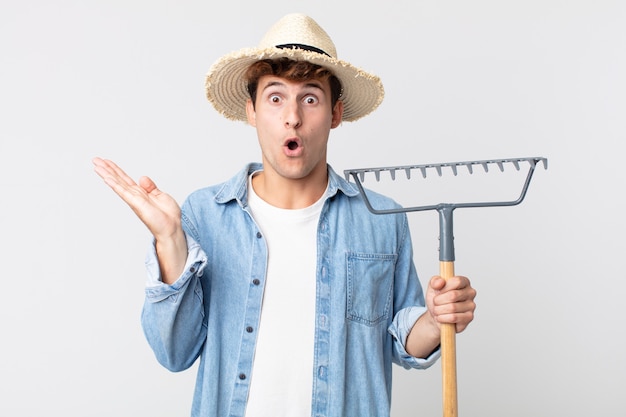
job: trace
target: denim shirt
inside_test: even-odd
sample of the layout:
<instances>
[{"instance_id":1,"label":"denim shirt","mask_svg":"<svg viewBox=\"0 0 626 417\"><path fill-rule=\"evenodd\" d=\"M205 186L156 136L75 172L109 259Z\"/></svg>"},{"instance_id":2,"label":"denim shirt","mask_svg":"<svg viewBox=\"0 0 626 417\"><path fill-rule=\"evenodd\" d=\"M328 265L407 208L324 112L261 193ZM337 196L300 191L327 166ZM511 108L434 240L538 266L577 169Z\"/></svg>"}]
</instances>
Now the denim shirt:
<instances>
[{"instance_id":1,"label":"denim shirt","mask_svg":"<svg viewBox=\"0 0 626 417\"><path fill-rule=\"evenodd\" d=\"M418 317L425 312L424 295L413 264L411 239L406 214L373 215L368 211L356 187L335 173L329 165L329 184L317 231L316 316L311 416L384 417L390 414L392 361L406 368L428 368L439 358L438 349L426 359L411 358L404 346L408 334ZM264 238L249 212L247 201L247 177L252 172L263 168L260 164L251 164L224 184L201 189L191 194L182 206L182 224L187 237L188 257L184 273L171 285L162 284L154 246L147 256L148 282L142 320L145 335L159 362L170 371L184 371L200 358L191 416L244 416L255 349L256 331L260 319L268 255ZM375 208L397 207L396 203L376 193L367 192ZM294 340L293 348L298 349L298 342Z\"/></svg>"}]
</instances>

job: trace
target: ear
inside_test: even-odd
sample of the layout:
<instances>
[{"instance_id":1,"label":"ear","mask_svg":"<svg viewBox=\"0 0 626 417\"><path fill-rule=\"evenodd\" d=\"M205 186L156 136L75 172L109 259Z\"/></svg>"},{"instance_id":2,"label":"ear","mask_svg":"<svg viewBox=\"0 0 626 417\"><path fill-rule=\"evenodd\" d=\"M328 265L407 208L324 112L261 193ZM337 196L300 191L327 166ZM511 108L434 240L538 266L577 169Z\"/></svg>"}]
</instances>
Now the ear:
<instances>
[{"instance_id":1,"label":"ear","mask_svg":"<svg viewBox=\"0 0 626 417\"><path fill-rule=\"evenodd\" d=\"M344 109L342 100L338 100L335 105L332 112L332 117L331 128L335 128L339 126L341 123Z\"/></svg>"},{"instance_id":2,"label":"ear","mask_svg":"<svg viewBox=\"0 0 626 417\"><path fill-rule=\"evenodd\" d=\"M256 127L256 113L251 99L247 99L246 106L247 121L251 126Z\"/></svg>"}]
</instances>

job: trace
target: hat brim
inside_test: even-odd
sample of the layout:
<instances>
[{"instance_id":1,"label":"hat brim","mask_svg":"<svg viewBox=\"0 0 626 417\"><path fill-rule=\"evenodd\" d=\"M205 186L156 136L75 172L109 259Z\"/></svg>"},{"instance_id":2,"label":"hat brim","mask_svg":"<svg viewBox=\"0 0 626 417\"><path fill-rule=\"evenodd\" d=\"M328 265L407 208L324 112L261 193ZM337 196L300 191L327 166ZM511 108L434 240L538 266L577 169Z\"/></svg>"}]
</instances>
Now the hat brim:
<instances>
[{"instance_id":1,"label":"hat brim","mask_svg":"<svg viewBox=\"0 0 626 417\"><path fill-rule=\"evenodd\" d=\"M315 52L299 49L266 48L268 49L246 48L224 56L213 65L207 74L205 84L207 97L217 111L227 118L233 120L247 121L246 110L246 102L249 97L244 76L249 66L255 62L264 59L276 59L285 57L295 60L304 60L321 66L330 70L340 81L343 88L342 99L344 106L343 121L354 121L367 115L377 108L383 100L384 90L380 78L364 71L346 62Z\"/></svg>"}]
</instances>

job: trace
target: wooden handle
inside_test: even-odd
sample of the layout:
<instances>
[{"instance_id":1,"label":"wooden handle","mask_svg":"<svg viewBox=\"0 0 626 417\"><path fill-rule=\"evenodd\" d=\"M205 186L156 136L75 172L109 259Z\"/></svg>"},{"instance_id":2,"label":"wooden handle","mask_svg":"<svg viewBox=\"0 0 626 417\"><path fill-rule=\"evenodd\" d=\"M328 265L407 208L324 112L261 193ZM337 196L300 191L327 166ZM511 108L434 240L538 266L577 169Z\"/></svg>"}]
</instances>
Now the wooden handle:
<instances>
[{"instance_id":1,"label":"wooden handle","mask_svg":"<svg viewBox=\"0 0 626 417\"><path fill-rule=\"evenodd\" d=\"M441 329L441 351L443 394L443 417L458 417L458 412L457 389L456 366L456 329L454 324L442 324ZM446 280L454 276L454 262L448 261L440 261L440 275Z\"/></svg>"}]
</instances>

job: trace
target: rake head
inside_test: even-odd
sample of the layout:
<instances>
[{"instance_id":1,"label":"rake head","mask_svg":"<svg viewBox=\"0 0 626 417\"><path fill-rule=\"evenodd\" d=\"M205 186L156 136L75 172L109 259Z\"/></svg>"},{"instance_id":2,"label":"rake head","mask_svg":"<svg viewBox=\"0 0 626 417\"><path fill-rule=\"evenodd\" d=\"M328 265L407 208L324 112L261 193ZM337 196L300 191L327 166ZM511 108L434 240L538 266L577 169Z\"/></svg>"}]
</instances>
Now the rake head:
<instances>
[{"instance_id":1,"label":"rake head","mask_svg":"<svg viewBox=\"0 0 626 417\"><path fill-rule=\"evenodd\" d=\"M369 210L375 214L387 214L403 212L431 210L452 209L459 208L474 207L512 206L521 203L525 197L533 174L537 165L541 163L547 170L547 159L542 157L530 157L528 158L517 158L452 162L417 165L382 167L344 170L344 174L347 180L353 179L361 193ZM474 173L475 168L482 168L487 174L491 166L496 166L500 172L504 172L505 168L509 164L513 166L515 170L519 171L526 165L528 169L526 179L518 199L503 201L471 202L467 203L443 203L432 205L405 207L394 209L379 209L372 207L362 185L367 175L373 173L376 181L380 181L381 173L388 172L391 179L395 180L398 173L405 175L409 180L414 173L418 173L422 178L426 178L430 172L434 171L440 177L447 171L451 171L454 176L458 175L459 169L467 169L470 175Z\"/></svg>"}]
</instances>

